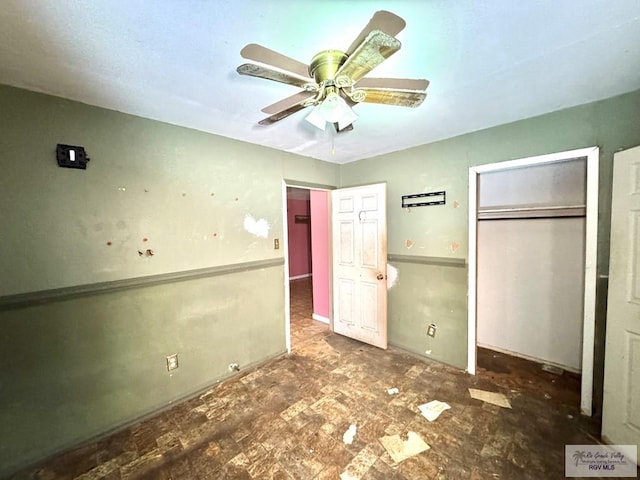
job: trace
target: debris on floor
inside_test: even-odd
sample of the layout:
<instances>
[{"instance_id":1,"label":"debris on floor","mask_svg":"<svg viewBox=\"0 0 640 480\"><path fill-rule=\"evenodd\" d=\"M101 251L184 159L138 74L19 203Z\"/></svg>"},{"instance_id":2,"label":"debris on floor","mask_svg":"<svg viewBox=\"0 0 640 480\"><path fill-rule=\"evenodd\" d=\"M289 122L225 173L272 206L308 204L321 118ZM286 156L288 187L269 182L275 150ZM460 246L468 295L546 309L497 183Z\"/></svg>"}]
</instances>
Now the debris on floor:
<instances>
[{"instance_id":1,"label":"debris on floor","mask_svg":"<svg viewBox=\"0 0 640 480\"><path fill-rule=\"evenodd\" d=\"M418 406L418 407L422 414L427 420L431 422L437 419L442 412L451 408L447 403L436 400L432 401Z\"/></svg>"},{"instance_id":2,"label":"debris on floor","mask_svg":"<svg viewBox=\"0 0 640 480\"><path fill-rule=\"evenodd\" d=\"M512 408L510 402L504 394L495 392L491 392L469 388L469 392L471 397L503 408Z\"/></svg>"},{"instance_id":3,"label":"debris on floor","mask_svg":"<svg viewBox=\"0 0 640 480\"><path fill-rule=\"evenodd\" d=\"M346 444L351 445L353 442L357 429L356 425L352 424L351 424L349 428L347 429L343 435L343 442Z\"/></svg>"},{"instance_id":4,"label":"debris on floor","mask_svg":"<svg viewBox=\"0 0 640 480\"><path fill-rule=\"evenodd\" d=\"M396 387L394 387L387 390L387 391L389 395L394 395L399 393L399 389Z\"/></svg>"},{"instance_id":5,"label":"debris on floor","mask_svg":"<svg viewBox=\"0 0 640 480\"><path fill-rule=\"evenodd\" d=\"M358 453L346 467L344 471L340 475L340 480L358 480L362 479L370 468L376 461L378 457L369 447L365 447Z\"/></svg>"},{"instance_id":6,"label":"debris on floor","mask_svg":"<svg viewBox=\"0 0 640 480\"><path fill-rule=\"evenodd\" d=\"M395 463L399 463L406 459L416 455L431 448L418 434L412 431L409 431L404 439L400 435L384 436L379 439L380 442L389 454Z\"/></svg>"}]
</instances>

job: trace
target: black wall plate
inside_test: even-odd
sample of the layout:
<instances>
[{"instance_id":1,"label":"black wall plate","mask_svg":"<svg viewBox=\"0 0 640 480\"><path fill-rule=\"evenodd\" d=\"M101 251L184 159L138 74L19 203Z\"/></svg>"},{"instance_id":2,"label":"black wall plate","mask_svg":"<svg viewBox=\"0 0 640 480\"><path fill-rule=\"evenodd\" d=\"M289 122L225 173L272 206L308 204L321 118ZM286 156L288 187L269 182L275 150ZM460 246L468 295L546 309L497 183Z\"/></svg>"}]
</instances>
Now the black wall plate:
<instances>
[{"instance_id":1,"label":"black wall plate","mask_svg":"<svg viewBox=\"0 0 640 480\"><path fill-rule=\"evenodd\" d=\"M62 144L58 144L56 153L58 165L61 167L85 169L88 161L90 160L87 156L84 148L79 146L74 146Z\"/></svg>"},{"instance_id":2,"label":"black wall plate","mask_svg":"<svg viewBox=\"0 0 640 480\"><path fill-rule=\"evenodd\" d=\"M402 208L406 208L437 205L442 205L446 204L446 191L439 191L437 192L433 192L416 194L406 195L402 196Z\"/></svg>"}]
</instances>

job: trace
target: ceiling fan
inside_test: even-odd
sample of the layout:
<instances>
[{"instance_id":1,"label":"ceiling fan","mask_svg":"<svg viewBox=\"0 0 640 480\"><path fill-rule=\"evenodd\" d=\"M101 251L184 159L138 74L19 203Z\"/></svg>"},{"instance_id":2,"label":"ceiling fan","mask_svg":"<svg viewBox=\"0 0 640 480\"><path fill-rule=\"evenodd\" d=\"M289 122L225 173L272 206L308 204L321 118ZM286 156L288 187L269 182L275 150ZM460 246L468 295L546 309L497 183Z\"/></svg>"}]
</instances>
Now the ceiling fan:
<instances>
[{"instance_id":1,"label":"ceiling fan","mask_svg":"<svg viewBox=\"0 0 640 480\"><path fill-rule=\"evenodd\" d=\"M249 44L240 51L242 57L261 64L246 63L236 68L239 74L262 78L299 87L301 91L262 109L269 116L260 121L260 125L270 125L308 107L314 107L305 119L324 131L327 123L332 123L338 132L353 129L353 122L358 118L351 107L361 102L365 102L410 107L417 107L424 101L429 81L424 79L362 78L401 48L401 44L394 36L404 29L406 22L400 17L388 11L377 11L345 52L337 50L326 50L316 54L308 65L258 44Z\"/></svg>"}]
</instances>

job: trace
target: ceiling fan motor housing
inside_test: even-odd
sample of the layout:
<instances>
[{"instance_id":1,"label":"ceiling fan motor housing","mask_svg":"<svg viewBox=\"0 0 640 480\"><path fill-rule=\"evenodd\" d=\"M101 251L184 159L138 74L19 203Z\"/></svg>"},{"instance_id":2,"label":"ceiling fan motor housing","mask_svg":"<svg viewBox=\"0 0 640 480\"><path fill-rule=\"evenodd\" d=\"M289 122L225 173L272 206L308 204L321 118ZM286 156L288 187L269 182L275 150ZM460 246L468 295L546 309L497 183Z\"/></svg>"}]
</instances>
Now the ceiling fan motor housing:
<instances>
[{"instance_id":1,"label":"ceiling fan motor housing","mask_svg":"<svg viewBox=\"0 0 640 480\"><path fill-rule=\"evenodd\" d=\"M315 80L319 84L331 85L334 82L336 73L342 64L346 61L347 57L346 53L338 50L325 50L315 55L312 59L309 68L309 73Z\"/></svg>"}]
</instances>

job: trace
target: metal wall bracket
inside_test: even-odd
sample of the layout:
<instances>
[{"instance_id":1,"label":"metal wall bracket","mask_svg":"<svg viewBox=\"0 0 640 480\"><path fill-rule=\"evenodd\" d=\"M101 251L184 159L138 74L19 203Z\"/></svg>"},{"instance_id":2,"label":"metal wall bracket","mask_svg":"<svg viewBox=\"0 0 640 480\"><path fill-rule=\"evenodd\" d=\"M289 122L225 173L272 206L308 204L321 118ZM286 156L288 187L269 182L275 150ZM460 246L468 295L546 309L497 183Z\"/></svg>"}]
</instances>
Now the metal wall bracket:
<instances>
[{"instance_id":1,"label":"metal wall bracket","mask_svg":"<svg viewBox=\"0 0 640 480\"><path fill-rule=\"evenodd\" d=\"M446 204L446 191L439 191L437 192L432 192L416 194L406 195L402 196L402 208L418 207L423 206L442 205ZM422 201L419 199L424 199Z\"/></svg>"}]
</instances>

